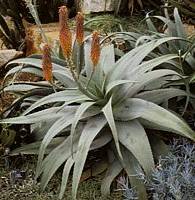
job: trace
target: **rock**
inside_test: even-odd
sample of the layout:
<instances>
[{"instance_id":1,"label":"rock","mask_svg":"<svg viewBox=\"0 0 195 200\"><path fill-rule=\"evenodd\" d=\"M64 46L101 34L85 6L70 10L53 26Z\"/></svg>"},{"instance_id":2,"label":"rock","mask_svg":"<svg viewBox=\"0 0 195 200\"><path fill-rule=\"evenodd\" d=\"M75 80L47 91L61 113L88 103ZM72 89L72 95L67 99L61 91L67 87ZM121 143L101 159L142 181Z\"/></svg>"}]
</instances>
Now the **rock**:
<instances>
[{"instance_id":1,"label":"rock","mask_svg":"<svg viewBox=\"0 0 195 200\"><path fill-rule=\"evenodd\" d=\"M22 55L24 53L20 51L16 51L15 49L11 49L9 50L0 50L0 67L1 67L3 66L11 60L12 60Z\"/></svg>"},{"instance_id":2,"label":"rock","mask_svg":"<svg viewBox=\"0 0 195 200\"><path fill-rule=\"evenodd\" d=\"M85 0L84 2L83 0L82 11L86 14L88 14L92 12L99 12L110 11L114 11L114 8L115 0L105 0L107 1L103 0Z\"/></svg>"},{"instance_id":3,"label":"rock","mask_svg":"<svg viewBox=\"0 0 195 200\"><path fill-rule=\"evenodd\" d=\"M29 23L27 24L25 24L26 31L26 35L29 31L30 35L30 38L33 38L33 41L31 42L35 43L32 45L30 42L28 46L28 42L27 44L27 52L32 52L31 51L32 47L35 48L35 52L34 50L32 53L41 54L42 52L41 47L44 42L41 37L39 29L37 25L33 25ZM42 24L42 28L44 32L44 33L47 38L49 44L52 48L56 48L56 44L59 39L59 23L50 23L46 24Z\"/></svg>"},{"instance_id":4,"label":"rock","mask_svg":"<svg viewBox=\"0 0 195 200\"><path fill-rule=\"evenodd\" d=\"M189 37L190 36L195 35L195 25L184 24L184 27Z\"/></svg>"},{"instance_id":5,"label":"rock","mask_svg":"<svg viewBox=\"0 0 195 200\"><path fill-rule=\"evenodd\" d=\"M187 24L183 24L183 26L187 35L187 36L191 36L195 35L195 26L193 25ZM165 29L164 33L167 33L168 31L168 29Z\"/></svg>"}]
</instances>

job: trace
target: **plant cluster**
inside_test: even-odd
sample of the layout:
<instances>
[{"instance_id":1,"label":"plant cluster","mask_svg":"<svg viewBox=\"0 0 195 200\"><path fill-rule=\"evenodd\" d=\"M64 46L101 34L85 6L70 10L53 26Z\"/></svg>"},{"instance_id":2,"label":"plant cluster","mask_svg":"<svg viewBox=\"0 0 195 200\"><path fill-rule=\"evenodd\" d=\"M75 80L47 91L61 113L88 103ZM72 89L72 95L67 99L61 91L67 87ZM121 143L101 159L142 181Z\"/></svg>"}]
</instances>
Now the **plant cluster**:
<instances>
[{"instance_id":1,"label":"plant cluster","mask_svg":"<svg viewBox=\"0 0 195 200\"><path fill-rule=\"evenodd\" d=\"M119 189L117 190L122 191L124 199L125 200L137 200L138 198L136 191L133 188L129 187L129 182L128 178L127 178L123 176L122 176L118 178L117 182L119 186Z\"/></svg>"},{"instance_id":2,"label":"plant cluster","mask_svg":"<svg viewBox=\"0 0 195 200\"><path fill-rule=\"evenodd\" d=\"M158 67L166 69L171 69L175 71L180 74L184 78L180 78L180 80L172 80L167 82L168 85L172 85L172 87L178 87L186 90L188 94L187 96L185 108L183 114L186 109L189 102L191 102L194 106L194 78L195 50L194 39L193 35L188 35L183 24L177 9L176 7L173 14L174 20L171 20L167 8L165 8L165 17L161 16L151 16L147 13L145 21L149 30L145 34L137 32L137 34L133 33L130 34L131 39L128 37L124 37L123 40L125 41L126 45L132 48L142 45L150 41L163 38L170 37L174 37L174 40L168 42L162 45L155 49L152 53L148 54L147 59L152 59L157 58L161 56L174 53L178 55L179 57L163 64ZM162 29L156 26L152 19L158 20L162 25ZM120 33L113 36L115 37L120 37ZM159 80L157 84L162 84Z\"/></svg>"},{"instance_id":3,"label":"plant cluster","mask_svg":"<svg viewBox=\"0 0 195 200\"><path fill-rule=\"evenodd\" d=\"M170 147L172 152L168 155L159 159L159 163L153 171L151 178L147 178L143 175L139 176L144 180L151 195L153 200L162 200L167 199L171 200L182 199L186 200L188 199L193 200L195 195L194 189L195 185L195 170L194 166L195 160L195 145L190 143L186 140L182 139L183 140L174 140L173 144ZM135 194L135 190L133 193L133 189L128 187L128 182L125 178L121 177L119 183L121 187L124 192L124 195L127 200L133 199L132 194Z\"/></svg>"},{"instance_id":4,"label":"plant cluster","mask_svg":"<svg viewBox=\"0 0 195 200\"><path fill-rule=\"evenodd\" d=\"M195 17L195 2L192 0L169 0L168 2L175 7L177 7L181 13L182 13L186 16L192 18L192 21L191 21L194 25L194 21L193 21Z\"/></svg>"},{"instance_id":5,"label":"plant cluster","mask_svg":"<svg viewBox=\"0 0 195 200\"><path fill-rule=\"evenodd\" d=\"M131 16L133 13L135 8L139 8L141 10L145 10L147 6L148 7L153 7L157 9L159 9L159 7L162 3L160 0L158 3L154 0L149 0L145 1L141 0L127 0L121 1L123 0L118 0L116 1L115 2L115 13L117 14L121 12L121 13L124 12L124 8L126 10L128 7L128 11L129 9Z\"/></svg>"},{"instance_id":6,"label":"plant cluster","mask_svg":"<svg viewBox=\"0 0 195 200\"><path fill-rule=\"evenodd\" d=\"M148 181L148 186L153 193L153 199L157 200L166 199L181 199L186 200L188 199L193 200L195 195L194 189L195 185L195 170L194 166L195 160L195 145L190 143L185 140L181 141L176 139L171 146L172 153L165 157L160 159L157 167L154 171L151 180Z\"/></svg>"},{"instance_id":7,"label":"plant cluster","mask_svg":"<svg viewBox=\"0 0 195 200\"><path fill-rule=\"evenodd\" d=\"M35 134L36 142L25 147L31 151L39 149L38 162L36 172L36 179L41 176L41 189L44 190L52 177L59 168L63 166L61 186L59 196L62 200L72 168L72 197L76 200L79 183L89 151L105 148L108 156L108 169L102 182L101 191L104 196L110 194L110 188L113 181L123 169L127 174L132 187L137 189L138 199L147 199L147 193L143 181L134 176L138 171L150 176L155 166L154 160L160 155L168 151L162 139L157 134L148 134L147 128L157 130L168 131L171 136L177 134L195 141L195 134L180 116L167 109L168 100L175 97L188 97L189 93L185 91L167 84L171 81L182 81L186 76L171 68L161 66L177 66L176 61L181 59L181 55L176 51L168 51L169 47L175 47L174 43L182 43L181 38L172 36L164 37L153 37L148 41L140 44L141 40L136 39L140 34L124 32L113 34L103 38L97 30L85 38L84 29L84 17L82 13L78 13L76 17L76 31L75 38L68 25L68 9L63 5L59 10L60 27L59 38L60 44L59 53L63 54L64 60L54 55L49 45L45 44L43 48L43 55L34 55L30 57L14 60L7 65L15 65L6 75L3 90L5 92L11 92L19 97L4 114L5 118L0 123L23 124L30 124L31 132ZM123 38L131 44L138 44L129 52L123 52L119 55L115 54L117 47L113 44L113 40ZM32 73L39 77L39 82L19 82L15 79L18 74L24 72ZM20 116L8 118L17 104L23 111ZM158 49L166 50L167 54L160 54L156 53ZM6 82L7 77L14 76L11 82Z\"/></svg>"},{"instance_id":8,"label":"plant cluster","mask_svg":"<svg viewBox=\"0 0 195 200\"><path fill-rule=\"evenodd\" d=\"M188 35L183 24L178 12L178 9L174 8L174 21L171 20L169 16L168 11L169 10L165 9L165 17L157 16L149 17L151 16L147 15L146 20L148 27L149 31L154 35L148 38L145 36L138 39L143 42L144 37L146 37L146 39L152 40L152 38L157 38L170 37L175 37L176 39L175 41L171 41L167 46L162 46L150 57L156 57L161 55L165 55L171 53L175 53L179 55L179 58L174 60L172 64L171 63L172 66L165 65L160 67L172 69L182 75L184 77L178 81L173 81L168 84L171 84L177 87L184 88L188 94L184 111L183 113L184 113L186 109L189 102L191 102L193 107L194 105L194 71L195 57L195 53L194 55L195 49L194 38L190 35ZM163 22L164 28L164 32L162 33L158 31L151 19L155 18Z\"/></svg>"}]
</instances>

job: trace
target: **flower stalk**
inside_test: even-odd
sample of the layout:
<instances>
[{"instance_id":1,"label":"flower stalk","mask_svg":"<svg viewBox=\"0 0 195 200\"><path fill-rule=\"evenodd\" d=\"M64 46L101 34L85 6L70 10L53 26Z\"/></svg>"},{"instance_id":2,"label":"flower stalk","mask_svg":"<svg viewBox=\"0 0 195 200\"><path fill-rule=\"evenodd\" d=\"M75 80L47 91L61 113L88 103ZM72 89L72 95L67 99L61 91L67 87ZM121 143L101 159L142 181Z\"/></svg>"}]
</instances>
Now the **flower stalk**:
<instances>
[{"instance_id":1,"label":"flower stalk","mask_svg":"<svg viewBox=\"0 0 195 200\"><path fill-rule=\"evenodd\" d=\"M84 17L82 13L80 12L79 11L76 17L76 37L77 43L81 46L83 44L84 38Z\"/></svg>"},{"instance_id":2,"label":"flower stalk","mask_svg":"<svg viewBox=\"0 0 195 200\"><path fill-rule=\"evenodd\" d=\"M52 66L51 51L51 49L49 45L47 44L46 43L43 47L43 55L42 62L43 76L45 80L51 83L53 82Z\"/></svg>"},{"instance_id":3,"label":"flower stalk","mask_svg":"<svg viewBox=\"0 0 195 200\"><path fill-rule=\"evenodd\" d=\"M91 50L91 59L93 66L93 71L95 71L95 69L99 62L100 56L100 39L98 31L94 31L92 35L92 39Z\"/></svg>"},{"instance_id":4,"label":"flower stalk","mask_svg":"<svg viewBox=\"0 0 195 200\"><path fill-rule=\"evenodd\" d=\"M68 22L68 10L66 6L61 6L59 10L59 17L60 31L59 38L60 42L60 46L61 46L63 54L66 60L67 60L71 59L72 53L72 34L69 27Z\"/></svg>"},{"instance_id":5,"label":"flower stalk","mask_svg":"<svg viewBox=\"0 0 195 200\"><path fill-rule=\"evenodd\" d=\"M101 52L100 45L100 40L99 33L98 31L94 31L92 34L91 52L91 53L90 57L93 65L93 69L92 71L88 82L86 87L87 89L89 85L91 80L92 80L93 75L95 71L97 65L98 65L100 57L100 50Z\"/></svg>"},{"instance_id":6,"label":"flower stalk","mask_svg":"<svg viewBox=\"0 0 195 200\"><path fill-rule=\"evenodd\" d=\"M77 81L77 78L74 71L75 67L73 62L72 59L72 34L68 24L68 10L66 6L61 6L59 10L59 17L60 31L59 35L60 45L64 56L70 69L72 75L75 81Z\"/></svg>"},{"instance_id":7,"label":"flower stalk","mask_svg":"<svg viewBox=\"0 0 195 200\"><path fill-rule=\"evenodd\" d=\"M79 78L79 75L83 67L83 60L84 44L84 15L80 12L78 12L76 18L76 41L78 45L77 44L76 53L77 54L75 64L76 62L76 66L78 78Z\"/></svg>"}]
</instances>

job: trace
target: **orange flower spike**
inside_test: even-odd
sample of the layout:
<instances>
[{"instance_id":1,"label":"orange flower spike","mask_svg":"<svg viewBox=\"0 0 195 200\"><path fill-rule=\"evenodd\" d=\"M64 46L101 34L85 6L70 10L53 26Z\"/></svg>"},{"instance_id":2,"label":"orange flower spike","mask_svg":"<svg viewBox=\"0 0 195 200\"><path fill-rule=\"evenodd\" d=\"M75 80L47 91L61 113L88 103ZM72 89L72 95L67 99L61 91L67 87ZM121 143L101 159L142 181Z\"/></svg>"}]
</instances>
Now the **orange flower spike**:
<instances>
[{"instance_id":1,"label":"orange flower spike","mask_svg":"<svg viewBox=\"0 0 195 200\"><path fill-rule=\"evenodd\" d=\"M47 44L46 43L43 47L43 51L42 64L43 75L45 80L49 82L52 82L53 78L52 71L52 64L51 53L51 49L49 45Z\"/></svg>"},{"instance_id":2,"label":"orange flower spike","mask_svg":"<svg viewBox=\"0 0 195 200\"><path fill-rule=\"evenodd\" d=\"M63 27L68 25L68 10L66 6L61 6L59 9L59 21L61 30L63 28L65 28Z\"/></svg>"},{"instance_id":3,"label":"orange flower spike","mask_svg":"<svg viewBox=\"0 0 195 200\"><path fill-rule=\"evenodd\" d=\"M60 32L59 37L60 43L61 49L62 47L63 54L66 59L70 59L70 58L72 54L72 34L68 25L68 10L66 6L61 6L59 10L59 16Z\"/></svg>"},{"instance_id":4,"label":"orange flower spike","mask_svg":"<svg viewBox=\"0 0 195 200\"><path fill-rule=\"evenodd\" d=\"M94 31L92 35L92 39L91 50L91 59L93 64L94 70L98 63L100 58L100 40L99 33L96 31Z\"/></svg>"},{"instance_id":5,"label":"orange flower spike","mask_svg":"<svg viewBox=\"0 0 195 200\"><path fill-rule=\"evenodd\" d=\"M76 18L76 39L79 45L81 46L83 42L84 38L84 17L82 13L80 12L78 12Z\"/></svg>"}]
</instances>

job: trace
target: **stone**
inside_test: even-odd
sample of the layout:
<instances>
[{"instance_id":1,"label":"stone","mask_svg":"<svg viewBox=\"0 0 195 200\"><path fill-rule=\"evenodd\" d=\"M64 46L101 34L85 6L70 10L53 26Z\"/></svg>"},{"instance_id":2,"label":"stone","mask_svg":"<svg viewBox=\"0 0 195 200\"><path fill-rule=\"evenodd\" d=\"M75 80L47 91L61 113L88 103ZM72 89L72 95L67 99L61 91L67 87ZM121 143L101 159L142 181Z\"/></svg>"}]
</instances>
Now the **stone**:
<instances>
[{"instance_id":1,"label":"stone","mask_svg":"<svg viewBox=\"0 0 195 200\"><path fill-rule=\"evenodd\" d=\"M21 56L23 53L24 52L18 51L14 50L16 49L12 49L8 50L7 49L3 50L0 50L0 67L4 66L6 64L10 61Z\"/></svg>"},{"instance_id":2,"label":"stone","mask_svg":"<svg viewBox=\"0 0 195 200\"><path fill-rule=\"evenodd\" d=\"M188 36L192 36L195 35L195 25L184 24L184 27L188 35Z\"/></svg>"},{"instance_id":3,"label":"stone","mask_svg":"<svg viewBox=\"0 0 195 200\"><path fill-rule=\"evenodd\" d=\"M99 12L110 11L114 11L114 6L115 0L87 0L83 1L82 7L82 11L86 14L88 14L92 12Z\"/></svg>"},{"instance_id":4,"label":"stone","mask_svg":"<svg viewBox=\"0 0 195 200\"><path fill-rule=\"evenodd\" d=\"M56 48L57 43L58 45L59 37L59 23L50 23L46 24L42 24L42 28L44 33L47 38L49 44L52 48ZM40 54L42 53L42 48L41 48L44 42L41 37L39 27L36 25L35 25L28 23L25 22L26 35L29 31L30 35L30 37L33 38L34 45L33 45L35 49L33 52L33 53ZM29 47L27 42L27 52L30 52L32 47L32 45L29 45Z\"/></svg>"}]
</instances>

